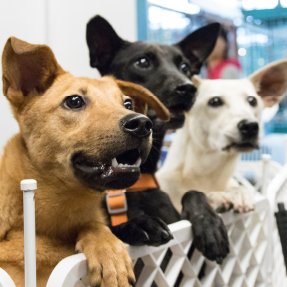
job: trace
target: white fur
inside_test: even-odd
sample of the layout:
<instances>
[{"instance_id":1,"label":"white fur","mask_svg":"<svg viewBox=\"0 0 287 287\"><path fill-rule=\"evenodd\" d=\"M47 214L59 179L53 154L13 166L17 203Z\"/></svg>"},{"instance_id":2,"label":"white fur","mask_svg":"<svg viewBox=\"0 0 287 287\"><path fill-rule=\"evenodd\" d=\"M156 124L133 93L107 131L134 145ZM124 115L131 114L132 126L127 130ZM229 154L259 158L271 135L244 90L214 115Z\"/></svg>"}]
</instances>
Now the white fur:
<instances>
[{"instance_id":1,"label":"white fur","mask_svg":"<svg viewBox=\"0 0 287 287\"><path fill-rule=\"evenodd\" d=\"M282 61L266 67L248 78L236 80L203 80L196 76L193 80L198 89L196 102L193 107L186 115L186 120L183 128L177 131L164 164L157 174L162 190L168 192L177 208L180 209L180 201L184 193L190 190L195 190L205 192L214 208L227 208L231 206L238 212L246 212L253 208L252 194L245 187L240 185L232 177L240 152L237 148L224 149L232 143L240 141L240 133L237 125L242 120L247 120L260 122L260 115L264 105L261 97L255 91L266 83L260 83L268 78L268 84L271 80L265 75L272 71L277 63L287 75L287 61ZM208 100L214 97L220 97L224 102L224 106L214 107L208 106ZM282 91L286 89L287 76L280 86L273 85L282 95ZM255 97L258 103L256 107L251 106L246 97ZM280 99L277 93L272 91L272 98ZM265 92L259 91L260 95L265 99ZM270 105L270 97L268 97L268 105Z\"/></svg>"}]
</instances>

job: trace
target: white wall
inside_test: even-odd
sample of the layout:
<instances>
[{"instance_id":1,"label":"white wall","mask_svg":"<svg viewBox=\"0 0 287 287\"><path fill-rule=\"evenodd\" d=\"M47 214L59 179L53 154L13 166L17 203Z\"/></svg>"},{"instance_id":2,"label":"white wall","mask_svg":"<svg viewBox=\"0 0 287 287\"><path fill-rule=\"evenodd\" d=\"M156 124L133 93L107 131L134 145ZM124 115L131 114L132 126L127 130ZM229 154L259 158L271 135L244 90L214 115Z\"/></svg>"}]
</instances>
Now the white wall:
<instances>
[{"instance_id":1,"label":"white wall","mask_svg":"<svg viewBox=\"0 0 287 287\"><path fill-rule=\"evenodd\" d=\"M135 40L137 36L136 17L136 0L0 0L0 52L2 56L2 50L8 37L12 35L32 43L47 43L53 50L57 59L64 69L76 75L81 76L98 77L99 75L96 70L89 67L88 49L86 44L85 33L86 24L90 18L97 14L99 14L106 18L123 38L130 40ZM8 103L2 92L2 81L0 81L0 152L8 138L17 132L17 124L13 118ZM2 76L2 71L0 66L0 72Z\"/></svg>"}]
</instances>

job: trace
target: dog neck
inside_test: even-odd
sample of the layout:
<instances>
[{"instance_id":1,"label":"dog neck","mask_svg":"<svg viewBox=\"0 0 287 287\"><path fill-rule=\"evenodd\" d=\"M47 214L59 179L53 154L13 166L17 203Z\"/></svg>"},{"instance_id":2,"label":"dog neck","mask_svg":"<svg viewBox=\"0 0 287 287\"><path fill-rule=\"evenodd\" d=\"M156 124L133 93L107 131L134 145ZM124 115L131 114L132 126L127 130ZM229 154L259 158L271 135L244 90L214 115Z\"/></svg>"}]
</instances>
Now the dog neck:
<instances>
[{"instance_id":1,"label":"dog neck","mask_svg":"<svg viewBox=\"0 0 287 287\"><path fill-rule=\"evenodd\" d=\"M181 194L189 190L197 190L205 192L214 191L224 191L233 173L238 157L237 153L228 154L210 149L204 149L199 145L196 144L189 132L187 124L185 124L183 128L177 131L166 160L162 169L158 172L157 176L162 187L171 192L171 185ZM171 183L174 179L178 184Z\"/></svg>"},{"instance_id":2,"label":"dog neck","mask_svg":"<svg viewBox=\"0 0 287 287\"><path fill-rule=\"evenodd\" d=\"M155 121L153 121L153 141L151 150L147 159L141 166L141 172L144 173L150 173L154 174L157 170L158 168L158 164L161 154L161 150L163 143L164 138L166 131L166 130L163 124L159 124Z\"/></svg>"},{"instance_id":3,"label":"dog neck","mask_svg":"<svg viewBox=\"0 0 287 287\"><path fill-rule=\"evenodd\" d=\"M193 189L202 191L206 192L213 191L223 191L226 189L228 182L232 176L234 172L235 166L238 158L238 154L236 153L229 154L224 152L219 151L210 149L211 150L204 150L193 141L191 137L189 137L186 144L186 149L182 152L186 155L186 159L191 159L189 160L184 160L182 167L182 179L184 183L189 189ZM188 184L191 183L191 186Z\"/></svg>"}]
</instances>

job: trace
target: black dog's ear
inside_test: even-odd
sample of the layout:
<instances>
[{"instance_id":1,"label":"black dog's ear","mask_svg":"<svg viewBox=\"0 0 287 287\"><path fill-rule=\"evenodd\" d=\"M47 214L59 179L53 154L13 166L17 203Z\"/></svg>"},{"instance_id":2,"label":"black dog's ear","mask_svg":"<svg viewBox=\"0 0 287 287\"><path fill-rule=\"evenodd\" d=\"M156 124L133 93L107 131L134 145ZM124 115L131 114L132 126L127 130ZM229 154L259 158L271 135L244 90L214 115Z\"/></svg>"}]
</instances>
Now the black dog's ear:
<instances>
[{"instance_id":1,"label":"black dog's ear","mask_svg":"<svg viewBox=\"0 0 287 287\"><path fill-rule=\"evenodd\" d=\"M89 50L90 60L90 66L98 69L101 74L106 74L110 71L108 69L113 58L118 50L127 42L120 38L112 27L107 20L96 14L87 24L86 31L86 38Z\"/></svg>"},{"instance_id":2,"label":"black dog's ear","mask_svg":"<svg viewBox=\"0 0 287 287\"><path fill-rule=\"evenodd\" d=\"M221 27L219 23L212 23L201 28L193 32L184 38L184 39L174 45L179 47L187 58L188 58L191 63L196 63L196 67L199 71L203 63L212 51L215 45Z\"/></svg>"}]
</instances>

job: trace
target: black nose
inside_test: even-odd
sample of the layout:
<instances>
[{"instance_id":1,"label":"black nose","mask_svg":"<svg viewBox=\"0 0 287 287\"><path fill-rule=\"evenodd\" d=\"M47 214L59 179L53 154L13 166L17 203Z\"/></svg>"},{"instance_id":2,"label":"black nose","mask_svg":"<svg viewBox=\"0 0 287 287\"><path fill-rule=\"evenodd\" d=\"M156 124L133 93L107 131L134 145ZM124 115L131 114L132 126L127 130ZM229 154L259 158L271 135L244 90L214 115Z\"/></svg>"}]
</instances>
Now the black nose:
<instances>
[{"instance_id":1,"label":"black nose","mask_svg":"<svg viewBox=\"0 0 287 287\"><path fill-rule=\"evenodd\" d=\"M143 115L139 114L131 114L126 116L121 120L121 124L123 131L140 138L149 136L151 134L152 126L153 125L150 119Z\"/></svg>"},{"instance_id":2,"label":"black nose","mask_svg":"<svg viewBox=\"0 0 287 287\"><path fill-rule=\"evenodd\" d=\"M254 121L243 120L239 122L238 125L237 125L240 132L244 139L245 138L254 138L258 136L259 131L259 127L258 123Z\"/></svg>"},{"instance_id":3,"label":"black nose","mask_svg":"<svg viewBox=\"0 0 287 287\"><path fill-rule=\"evenodd\" d=\"M174 94L183 98L186 104L186 109L190 109L192 106L195 100L196 89L195 86L194 86L190 84L185 84L177 86L174 92L176 93Z\"/></svg>"}]
</instances>

